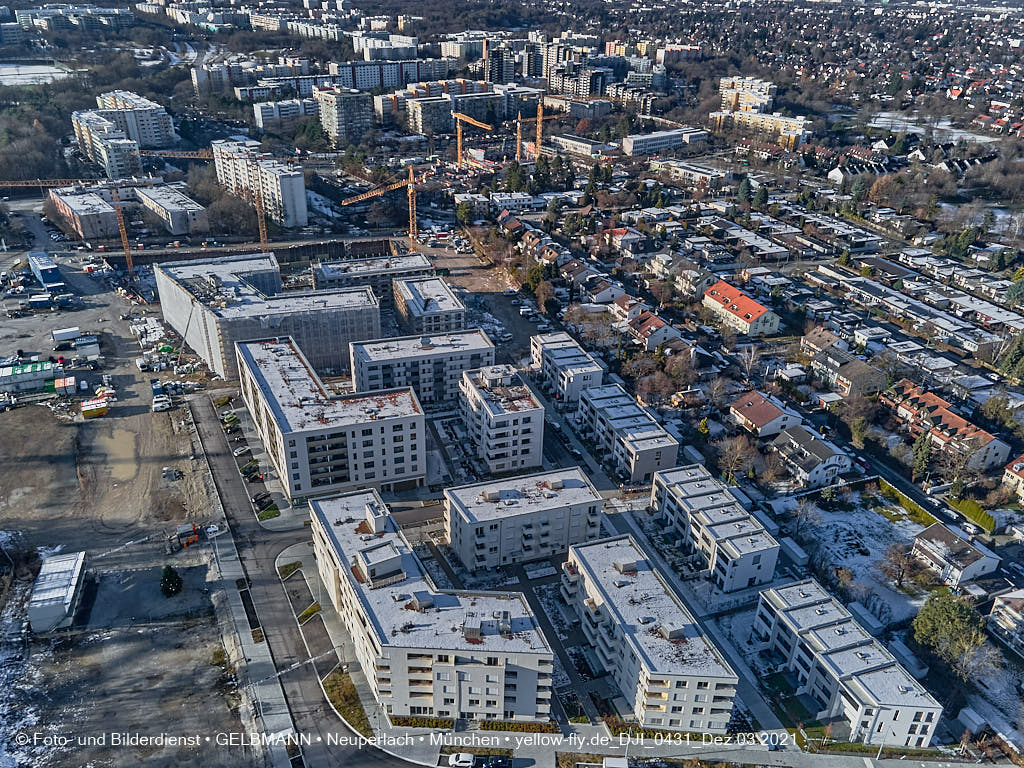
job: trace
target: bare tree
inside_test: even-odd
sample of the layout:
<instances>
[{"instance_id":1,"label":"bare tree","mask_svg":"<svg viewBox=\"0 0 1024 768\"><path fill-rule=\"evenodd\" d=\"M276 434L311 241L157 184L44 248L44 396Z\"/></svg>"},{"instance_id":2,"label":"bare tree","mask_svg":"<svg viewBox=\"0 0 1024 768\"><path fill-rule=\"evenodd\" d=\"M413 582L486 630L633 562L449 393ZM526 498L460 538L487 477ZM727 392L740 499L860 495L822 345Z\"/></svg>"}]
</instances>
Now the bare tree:
<instances>
[{"instance_id":1,"label":"bare tree","mask_svg":"<svg viewBox=\"0 0 1024 768\"><path fill-rule=\"evenodd\" d=\"M798 537L807 527L815 527L821 520L820 510L815 502L806 496L800 498L795 507L790 510L791 525L794 537Z\"/></svg>"},{"instance_id":2,"label":"bare tree","mask_svg":"<svg viewBox=\"0 0 1024 768\"><path fill-rule=\"evenodd\" d=\"M753 372L757 370L761 357L761 350L754 345L749 345L742 350L738 355L740 365L744 372L746 380L750 380Z\"/></svg>"},{"instance_id":3,"label":"bare tree","mask_svg":"<svg viewBox=\"0 0 1024 768\"><path fill-rule=\"evenodd\" d=\"M988 641L984 632L979 629L972 629L953 638L949 650L951 667L958 677L965 681L975 679L981 674L998 670L1001 665L1001 657L999 651Z\"/></svg>"},{"instance_id":4,"label":"bare tree","mask_svg":"<svg viewBox=\"0 0 1024 768\"><path fill-rule=\"evenodd\" d=\"M728 482L735 483L737 476L744 473L752 466L756 450L746 435L738 435L730 439L720 439L715 445L718 452L718 461L719 467Z\"/></svg>"},{"instance_id":5,"label":"bare tree","mask_svg":"<svg viewBox=\"0 0 1024 768\"><path fill-rule=\"evenodd\" d=\"M721 408L725 403L725 399L729 386L729 382L725 379L721 377L716 377L708 383L708 395L713 405L717 408Z\"/></svg>"},{"instance_id":6,"label":"bare tree","mask_svg":"<svg viewBox=\"0 0 1024 768\"><path fill-rule=\"evenodd\" d=\"M896 587L902 587L906 580L913 577L915 573L919 568L919 564L909 547L902 543L895 543L888 547L878 565L880 572L895 583Z\"/></svg>"}]
</instances>

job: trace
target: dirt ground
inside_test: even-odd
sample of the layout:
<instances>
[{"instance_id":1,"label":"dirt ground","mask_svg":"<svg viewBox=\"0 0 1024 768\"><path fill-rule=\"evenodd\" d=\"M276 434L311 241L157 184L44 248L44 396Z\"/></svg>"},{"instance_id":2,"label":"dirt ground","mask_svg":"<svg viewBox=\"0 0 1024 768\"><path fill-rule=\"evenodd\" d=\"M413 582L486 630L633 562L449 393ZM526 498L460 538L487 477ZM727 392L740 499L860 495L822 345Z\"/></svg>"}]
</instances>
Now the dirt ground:
<instances>
[{"instance_id":1,"label":"dirt ground","mask_svg":"<svg viewBox=\"0 0 1024 768\"><path fill-rule=\"evenodd\" d=\"M222 646L208 581L209 547L198 547L167 556L164 541L178 523L210 521L211 481L199 458L197 444L184 409L152 413L147 374L140 374L133 362L140 350L120 316L129 306L98 282L80 272L64 270L65 278L84 299L84 308L75 312L7 320L0 332L0 355L19 347L46 356L51 328L75 325L100 335L103 370L85 375L94 386L103 373L111 376L119 397L104 418L70 422L43 405L26 405L0 415L0 531L18 531L28 548L39 548L44 552L84 550L91 583L82 604L91 607L88 624L61 640L36 640L16 646L17 631L0 640L0 659L12 661L0 667L0 766L172 766L198 764L199 747L112 747L108 744L15 748L13 738L24 732L86 738L116 731L179 735L242 731L239 719L230 707L235 698L231 674L212 660ZM186 582L183 594L168 600L159 593L160 569L168 562L176 566ZM240 750L206 750L201 761L206 766L255 764ZM17 605L8 605L4 630L21 625ZM182 473L180 480L163 480L162 468L173 467Z\"/></svg>"}]
</instances>

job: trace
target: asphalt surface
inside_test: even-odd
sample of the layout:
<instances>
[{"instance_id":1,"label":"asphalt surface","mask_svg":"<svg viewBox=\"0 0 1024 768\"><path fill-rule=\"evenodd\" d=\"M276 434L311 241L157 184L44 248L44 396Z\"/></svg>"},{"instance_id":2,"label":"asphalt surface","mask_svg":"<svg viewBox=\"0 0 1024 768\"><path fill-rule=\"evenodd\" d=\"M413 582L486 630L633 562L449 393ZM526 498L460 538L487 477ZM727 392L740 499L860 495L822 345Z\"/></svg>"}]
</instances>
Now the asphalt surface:
<instances>
[{"instance_id":1,"label":"asphalt surface","mask_svg":"<svg viewBox=\"0 0 1024 768\"><path fill-rule=\"evenodd\" d=\"M212 404L205 395L193 400L193 409L199 434L208 456L215 483L244 568L250 583L250 590L277 670L285 669L310 659L275 567L275 559L284 548L309 539L308 530L272 532L263 529L253 515L246 486L239 474L236 462L226 443ZM311 743L302 747L306 766L358 765L373 768L399 768L409 764L380 750L328 743L330 735L349 737L350 733L338 719L322 694L314 664L306 664L284 674L280 678L296 731L311 738ZM321 663L320 674L325 675L335 665L329 661Z\"/></svg>"}]
</instances>

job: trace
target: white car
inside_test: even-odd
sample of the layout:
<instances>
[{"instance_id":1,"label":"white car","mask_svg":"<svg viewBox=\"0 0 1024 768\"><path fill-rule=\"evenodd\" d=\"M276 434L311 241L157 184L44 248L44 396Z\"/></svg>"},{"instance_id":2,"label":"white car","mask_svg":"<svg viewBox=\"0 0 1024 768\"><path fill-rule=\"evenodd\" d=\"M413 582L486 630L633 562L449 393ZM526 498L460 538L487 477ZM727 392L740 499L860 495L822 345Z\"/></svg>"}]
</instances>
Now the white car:
<instances>
[{"instance_id":1,"label":"white car","mask_svg":"<svg viewBox=\"0 0 1024 768\"><path fill-rule=\"evenodd\" d=\"M252 449L248 446L243 446L238 448L233 451L233 456L237 458L249 452Z\"/></svg>"},{"instance_id":2,"label":"white car","mask_svg":"<svg viewBox=\"0 0 1024 768\"><path fill-rule=\"evenodd\" d=\"M462 752L449 755L448 762L449 768L472 768L474 761L474 756L469 753L460 753Z\"/></svg>"},{"instance_id":3,"label":"white car","mask_svg":"<svg viewBox=\"0 0 1024 768\"><path fill-rule=\"evenodd\" d=\"M172 404L169 398L163 397L164 398L158 397L154 398L152 405L152 411L157 412L169 410L172 408Z\"/></svg>"}]
</instances>

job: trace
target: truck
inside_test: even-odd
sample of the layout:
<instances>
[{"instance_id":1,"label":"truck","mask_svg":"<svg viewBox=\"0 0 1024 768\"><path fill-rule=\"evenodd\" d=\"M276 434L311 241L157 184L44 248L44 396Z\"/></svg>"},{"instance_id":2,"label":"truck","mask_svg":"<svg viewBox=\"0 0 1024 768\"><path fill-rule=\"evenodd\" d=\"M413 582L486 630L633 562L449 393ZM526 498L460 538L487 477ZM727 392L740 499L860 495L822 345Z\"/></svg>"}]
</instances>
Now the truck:
<instances>
[{"instance_id":1,"label":"truck","mask_svg":"<svg viewBox=\"0 0 1024 768\"><path fill-rule=\"evenodd\" d=\"M82 335L79 326L60 329L55 329L51 331L52 340L55 344L67 341L73 341L77 338Z\"/></svg>"},{"instance_id":2,"label":"truck","mask_svg":"<svg viewBox=\"0 0 1024 768\"><path fill-rule=\"evenodd\" d=\"M164 394L164 389L158 378L151 378L150 382L152 393L154 397Z\"/></svg>"}]
</instances>

